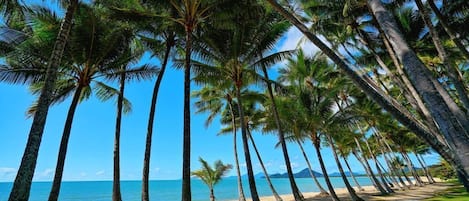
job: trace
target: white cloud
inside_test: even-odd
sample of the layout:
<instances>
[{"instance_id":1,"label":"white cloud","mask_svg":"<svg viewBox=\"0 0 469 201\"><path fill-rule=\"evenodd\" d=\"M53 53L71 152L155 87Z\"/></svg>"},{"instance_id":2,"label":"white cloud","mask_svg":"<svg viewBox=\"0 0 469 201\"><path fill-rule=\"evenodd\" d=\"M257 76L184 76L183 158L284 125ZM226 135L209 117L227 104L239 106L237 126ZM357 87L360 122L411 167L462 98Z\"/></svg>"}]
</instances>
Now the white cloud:
<instances>
[{"instance_id":1,"label":"white cloud","mask_svg":"<svg viewBox=\"0 0 469 201\"><path fill-rule=\"evenodd\" d=\"M320 50L306 38L296 27L292 26L289 30L285 35L284 37L287 38L283 42L279 49L280 51L291 50L300 48L304 51L305 55L313 55ZM320 37L322 41L324 41L322 37Z\"/></svg>"},{"instance_id":2,"label":"white cloud","mask_svg":"<svg viewBox=\"0 0 469 201\"><path fill-rule=\"evenodd\" d=\"M103 170L101 170L97 172L96 173L97 176L101 176L105 174L105 171Z\"/></svg>"},{"instance_id":3,"label":"white cloud","mask_svg":"<svg viewBox=\"0 0 469 201\"><path fill-rule=\"evenodd\" d=\"M13 181L17 171L15 168L5 167L0 167L0 181Z\"/></svg>"},{"instance_id":4,"label":"white cloud","mask_svg":"<svg viewBox=\"0 0 469 201\"><path fill-rule=\"evenodd\" d=\"M158 167L153 169L155 170L154 171L155 173L159 173L160 172L160 168Z\"/></svg>"},{"instance_id":5,"label":"white cloud","mask_svg":"<svg viewBox=\"0 0 469 201\"><path fill-rule=\"evenodd\" d=\"M0 175L5 175L3 176L10 175L16 173L16 169L14 168L4 167L0 167Z\"/></svg>"},{"instance_id":6,"label":"white cloud","mask_svg":"<svg viewBox=\"0 0 469 201\"><path fill-rule=\"evenodd\" d=\"M42 172L40 174L41 177L47 177L52 176L52 173L54 173L54 170L50 168L49 168L47 169L46 169Z\"/></svg>"},{"instance_id":7,"label":"white cloud","mask_svg":"<svg viewBox=\"0 0 469 201\"><path fill-rule=\"evenodd\" d=\"M83 172L81 172L80 174L80 178L81 176L82 178L87 176L87 173Z\"/></svg>"}]
</instances>

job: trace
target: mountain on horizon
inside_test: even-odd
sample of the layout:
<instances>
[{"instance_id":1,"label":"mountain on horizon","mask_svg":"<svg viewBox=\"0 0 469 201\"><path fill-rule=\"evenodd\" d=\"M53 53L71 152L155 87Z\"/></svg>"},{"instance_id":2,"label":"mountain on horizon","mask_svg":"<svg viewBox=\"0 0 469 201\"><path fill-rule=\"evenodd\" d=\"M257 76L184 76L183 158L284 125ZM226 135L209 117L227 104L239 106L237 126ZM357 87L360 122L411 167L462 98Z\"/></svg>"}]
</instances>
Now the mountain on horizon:
<instances>
[{"instance_id":1,"label":"mountain on horizon","mask_svg":"<svg viewBox=\"0 0 469 201\"><path fill-rule=\"evenodd\" d=\"M310 174L308 168L306 168L296 173L294 173L294 177L297 178L308 178L312 176ZM269 175L271 178L288 178L288 174L286 173L281 173L283 174L278 173ZM321 177L324 176L320 173L313 170L313 174L317 177Z\"/></svg>"}]
</instances>

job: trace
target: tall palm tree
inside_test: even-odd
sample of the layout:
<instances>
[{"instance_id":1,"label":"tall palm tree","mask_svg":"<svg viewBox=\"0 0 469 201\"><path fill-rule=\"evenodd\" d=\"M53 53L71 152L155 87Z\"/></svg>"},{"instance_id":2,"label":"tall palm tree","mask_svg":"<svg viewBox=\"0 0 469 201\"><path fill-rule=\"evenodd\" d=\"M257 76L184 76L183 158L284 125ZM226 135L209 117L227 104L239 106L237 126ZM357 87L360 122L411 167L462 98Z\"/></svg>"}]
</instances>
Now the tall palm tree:
<instances>
[{"instance_id":1,"label":"tall palm tree","mask_svg":"<svg viewBox=\"0 0 469 201\"><path fill-rule=\"evenodd\" d=\"M39 98L37 110L35 114L29 134L28 139L18 172L14 182L12 190L9 197L9 201L17 201L28 200L33 177L35 171L37 158L48 111L52 98L57 76L58 69L60 64L64 49L67 42L70 30L72 26L72 21L75 11L78 6L78 0L70 0L68 3L64 18L57 36L54 47L49 60L46 75L46 80L43 89ZM8 5L3 3L0 5Z\"/></svg>"},{"instance_id":2,"label":"tall palm tree","mask_svg":"<svg viewBox=\"0 0 469 201\"><path fill-rule=\"evenodd\" d=\"M53 184L49 198L49 200L57 200L60 189L61 182L69 138L70 137L74 114L79 103L89 98L92 93L92 82L96 83L93 89L97 90L96 96L105 101L114 95L118 95L119 92L103 83L100 79L118 79L124 71L129 78L132 77L140 79L150 78L156 71L153 67L146 65L133 69L129 69L121 70L121 66L126 65L131 61L137 59L142 53L141 51L131 52L131 47L130 43L133 33L125 24L113 23L106 21L101 10L87 5L80 5L76 18L78 22L72 30L72 35L69 46L65 52L69 59L64 61L61 65L62 67L59 72L60 78L57 82L57 86L53 94L52 103L58 103L64 100L69 96L73 94L73 98L68 112L59 149L59 154ZM38 42L29 44L15 53L19 56L11 57L11 68L7 73L11 74L12 78L29 76L30 68L37 68L44 74L46 64L44 59L47 52L40 47L47 46L47 40L34 40ZM52 27L48 35L52 35L59 28L54 26L59 19L55 19L53 15L46 9L39 9L34 15L41 16L50 16L40 18L42 25L48 27ZM42 78L33 82L33 92L37 94L43 87L44 81ZM37 112L39 106L35 103L30 111ZM28 58L37 62L29 64L23 58Z\"/></svg>"},{"instance_id":3,"label":"tall palm tree","mask_svg":"<svg viewBox=\"0 0 469 201\"><path fill-rule=\"evenodd\" d=\"M304 118L305 128L307 135L302 137L308 137L312 142L316 150L317 155L321 168L323 174L330 192L332 199L337 200L339 199L336 194L328 176L327 171L322 158L320 145L321 141L321 137L324 133L323 129L326 124L326 119L334 115L333 114L331 109L334 104L332 97L334 90L328 92L326 88L329 79L333 79L337 74L327 62L326 58L322 55L317 54L315 58L305 58L305 57L301 50L295 58L297 60L289 59L287 64L287 68L280 70L279 82L287 82L291 85L293 96L298 102L304 114L300 116Z\"/></svg>"},{"instance_id":4,"label":"tall palm tree","mask_svg":"<svg viewBox=\"0 0 469 201\"><path fill-rule=\"evenodd\" d=\"M198 91L194 92L192 95L199 98L199 99L195 104L198 109L196 113L208 112L210 113L205 123L206 128L210 124L217 115L229 114L230 118L231 128L231 132L233 135L233 150L235 162L236 171L237 175L238 193L238 197L239 201L245 201L245 197L244 192L242 185L241 175L239 162L238 158L237 143L237 131L238 125L236 124L236 120L237 114L234 108L234 101L233 99L234 93L231 86L221 86L217 87L213 85L205 83L206 84L203 88ZM194 80L198 80L197 76Z\"/></svg>"},{"instance_id":5,"label":"tall palm tree","mask_svg":"<svg viewBox=\"0 0 469 201\"><path fill-rule=\"evenodd\" d=\"M215 161L214 164L213 168L204 160L201 158L199 158L200 163L202 164L202 169L198 170L192 172L192 175L197 177L201 179L209 188L210 192L210 201L215 201L214 188L215 185L221 180L223 176L227 174L230 169L232 169L232 165L230 164L225 165L219 160Z\"/></svg>"},{"instance_id":6,"label":"tall palm tree","mask_svg":"<svg viewBox=\"0 0 469 201\"><path fill-rule=\"evenodd\" d=\"M183 128L183 166L182 175L183 179L182 186L182 201L191 201L190 169L190 140L191 136L190 127L190 84L191 62L191 58L193 38L193 33L208 15L209 8L204 0L180 0L182 1L171 0L170 2L176 10L178 15L174 20L184 27L185 32L184 71L184 114L183 121L184 119Z\"/></svg>"},{"instance_id":7,"label":"tall palm tree","mask_svg":"<svg viewBox=\"0 0 469 201\"><path fill-rule=\"evenodd\" d=\"M276 101L274 96L267 69L268 68L264 65L261 66L262 73L265 79L266 86L270 101L271 101L271 106L277 128L279 141L281 146L289 180L293 195L296 200L302 200L303 197L296 184L293 174L286 144L285 139L285 135L281 123L278 110L277 109ZM261 58L262 58L264 52L270 51L274 43L286 32L290 25L284 21L273 20L273 23L271 18L277 19L279 17L274 14L276 13L269 12L266 18L262 20L257 29L261 33L255 34L259 37L257 39L259 43L266 44L262 48L258 50ZM270 46L270 48L266 48Z\"/></svg>"}]
</instances>

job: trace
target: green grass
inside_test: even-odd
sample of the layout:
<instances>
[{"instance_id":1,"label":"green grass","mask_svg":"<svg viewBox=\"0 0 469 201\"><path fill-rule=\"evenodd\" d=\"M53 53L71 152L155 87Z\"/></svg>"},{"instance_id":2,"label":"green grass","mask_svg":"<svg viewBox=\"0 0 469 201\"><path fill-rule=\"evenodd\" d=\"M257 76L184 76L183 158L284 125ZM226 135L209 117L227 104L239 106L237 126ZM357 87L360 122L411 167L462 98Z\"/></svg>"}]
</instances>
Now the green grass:
<instances>
[{"instance_id":1,"label":"green grass","mask_svg":"<svg viewBox=\"0 0 469 201\"><path fill-rule=\"evenodd\" d=\"M455 185L446 190L438 193L436 193L435 197L428 199L424 200L427 201L468 201L469 199L469 194L465 189L462 184L459 183L455 181L448 182L454 184L452 185Z\"/></svg>"}]
</instances>

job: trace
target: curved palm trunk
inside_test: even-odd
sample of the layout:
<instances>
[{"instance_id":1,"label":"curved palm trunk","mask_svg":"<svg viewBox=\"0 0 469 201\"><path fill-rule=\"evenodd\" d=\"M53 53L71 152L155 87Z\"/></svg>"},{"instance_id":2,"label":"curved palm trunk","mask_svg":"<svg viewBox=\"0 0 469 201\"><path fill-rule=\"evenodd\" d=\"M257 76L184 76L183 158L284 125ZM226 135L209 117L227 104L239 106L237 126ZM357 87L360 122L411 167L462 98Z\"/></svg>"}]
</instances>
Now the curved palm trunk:
<instances>
[{"instance_id":1,"label":"curved palm trunk","mask_svg":"<svg viewBox=\"0 0 469 201\"><path fill-rule=\"evenodd\" d=\"M367 174L376 190L377 190L383 195L387 195L388 193L382 186L372 171L370 166L366 160L361 158L356 151L353 151L352 153L362 165L364 168ZM363 162L364 161L366 162Z\"/></svg>"},{"instance_id":2,"label":"curved palm trunk","mask_svg":"<svg viewBox=\"0 0 469 201\"><path fill-rule=\"evenodd\" d=\"M316 185L320 191L320 195L328 195L327 191L322 187L317 179L317 178L313 172L313 170L311 166L311 164L301 143L299 142L301 141L296 140L301 150L307 164L309 172L314 181Z\"/></svg>"},{"instance_id":3,"label":"curved palm trunk","mask_svg":"<svg viewBox=\"0 0 469 201\"><path fill-rule=\"evenodd\" d=\"M161 69L157 77L153 90L148 122L147 127L147 131L145 147L144 159L142 179L142 198L141 196L142 201L149 201L149 175L150 163L151 149L153 130L154 119L156 110L156 106L159 89L167 64L169 56L171 49L174 44L174 36L172 35L167 38L166 44L166 48L164 57Z\"/></svg>"},{"instance_id":4,"label":"curved palm trunk","mask_svg":"<svg viewBox=\"0 0 469 201\"><path fill-rule=\"evenodd\" d=\"M379 0L368 0L368 6L383 29L388 38L393 38L390 42L396 52L396 54L402 63L407 74L411 82L415 86L422 98L426 103L432 115L439 126L440 132L444 135L446 139L453 139L454 144L455 160L451 163L457 166L458 175L464 175L462 179L467 183L469 168L469 158L464 156L469 154L469 139L467 133L468 131L458 124L457 114L451 111L448 104L441 104L445 102L443 98L436 88L435 84L433 82L435 79L428 75L427 69L408 45L400 32L396 23L391 14L387 11ZM465 187L469 189L469 185Z\"/></svg>"},{"instance_id":5,"label":"curved palm trunk","mask_svg":"<svg viewBox=\"0 0 469 201\"><path fill-rule=\"evenodd\" d=\"M364 140L368 151L371 156L371 157L375 163L375 166L379 175L381 179L381 182L383 186L386 190L386 191L390 193L394 193L394 192L389 186L384 176L380 167L379 166L378 161L372 151L367 140L366 139Z\"/></svg>"},{"instance_id":6,"label":"curved palm trunk","mask_svg":"<svg viewBox=\"0 0 469 201\"><path fill-rule=\"evenodd\" d=\"M381 149L380 148L381 154L382 154L388 168L391 174L390 175L391 180L393 181L394 185L398 186L400 189L401 190L405 190L404 187L406 187L406 186L403 180L399 176L396 172L396 171L392 165L386 153ZM401 185L400 186L396 179L397 178L398 178Z\"/></svg>"},{"instance_id":7,"label":"curved palm trunk","mask_svg":"<svg viewBox=\"0 0 469 201\"><path fill-rule=\"evenodd\" d=\"M352 170L348 162L347 157L344 156L343 159L349 172L351 176L354 181L354 182L359 190L360 191L365 191L364 187L363 189L362 187L358 182L352 171Z\"/></svg>"},{"instance_id":8,"label":"curved palm trunk","mask_svg":"<svg viewBox=\"0 0 469 201\"><path fill-rule=\"evenodd\" d=\"M449 26L447 18L441 13L435 4L433 0L428 0L430 1L427 1L430 7L435 14L445 31L450 37L453 42L454 42L461 52L466 58L467 59L469 59L469 52L461 41L458 34Z\"/></svg>"},{"instance_id":9,"label":"curved palm trunk","mask_svg":"<svg viewBox=\"0 0 469 201\"><path fill-rule=\"evenodd\" d=\"M422 161L424 166L427 167L428 167L428 166L425 161L422 155L419 154L418 156L421 158L421 162ZM435 182L436 184L436 182L433 177L430 173L430 171L428 171L430 177L434 184Z\"/></svg>"},{"instance_id":10,"label":"curved palm trunk","mask_svg":"<svg viewBox=\"0 0 469 201\"><path fill-rule=\"evenodd\" d=\"M417 185L421 187L423 186L423 183L421 179L417 173L410 159L406 153L402 151L401 154L405 161L408 168L411 172L416 182L415 184L417 187Z\"/></svg>"},{"instance_id":11,"label":"curved palm trunk","mask_svg":"<svg viewBox=\"0 0 469 201\"><path fill-rule=\"evenodd\" d=\"M337 151L332 139L331 136L327 135L326 136L332 149L332 152L336 163L342 178L349 194L354 201L363 201L363 199L358 196L353 188L350 184L343 170L343 168L337 155Z\"/></svg>"},{"instance_id":12,"label":"curved palm trunk","mask_svg":"<svg viewBox=\"0 0 469 201\"><path fill-rule=\"evenodd\" d=\"M320 150L320 143L318 139L317 140L313 140L313 144L316 150L317 155L319 163L320 163L321 170L323 174L326 184L329 190L329 193L333 201L339 201L339 199L336 194L334 189L331 183L325 166L322 157Z\"/></svg>"},{"instance_id":13,"label":"curved palm trunk","mask_svg":"<svg viewBox=\"0 0 469 201\"><path fill-rule=\"evenodd\" d=\"M467 95L467 92L463 83L462 84L462 79L459 74L458 70L449 59L449 55L444 48L439 35L435 29L431 21L430 17L421 0L415 0L415 2L428 29L436 49L439 57L447 70L448 76L452 82L460 99L461 103L465 106L466 110L469 109L469 99Z\"/></svg>"},{"instance_id":14,"label":"curved palm trunk","mask_svg":"<svg viewBox=\"0 0 469 201\"><path fill-rule=\"evenodd\" d=\"M243 143L244 153L246 164L248 176L248 178L251 194L252 201L260 201L257 191L253 172L252 165L248 143L248 137L246 125L244 117L244 111L242 107L242 101L241 97L240 84L236 82L236 95L238 102L238 109L240 117L240 122L242 134L242 139Z\"/></svg>"},{"instance_id":15,"label":"curved palm trunk","mask_svg":"<svg viewBox=\"0 0 469 201\"><path fill-rule=\"evenodd\" d=\"M48 201L57 201L59 195L64 167L68 144L71 132L72 125L75 112L80 99L81 93L83 89L83 85L79 85L76 90L73 97L67 116L64 128L60 145L56 168L55 171L54 179L52 184L52 188L49 195Z\"/></svg>"},{"instance_id":16,"label":"curved palm trunk","mask_svg":"<svg viewBox=\"0 0 469 201\"><path fill-rule=\"evenodd\" d=\"M115 130L114 153L114 165L113 178L113 182L112 201L120 201L122 200L121 196L120 185L120 143L121 123L122 111L125 86L125 73L122 73L120 79L120 89L117 102L117 108L116 123Z\"/></svg>"},{"instance_id":17,"label":"curved palm trunk","mask_svg":"<svg viewBox=\"0 0 469 201\"><path fill-rule=\"evenodd\" d=\"M182 185L182 201L191 201L191 191L190 168L191 170L190 159L191 142L190 121L190 81L191 83L190 77L191 69L190 71L191 64L192 38L192 29L187 27L186 28L186 37L185 58L184 81L184 115L183 119L184 123L183 130L183 155L182 180L183 178Z\"/></svg>"},{"instance_id":18,"label":"curved palm trunk","mask_svg":"<svg viewBox=\"0 0 469 201\"><path fill-rule=\"evenodd\" d=\"M78 0L70 0L55 43L51 56L49 60L46 72L46 77L43 88L39 97L37 110L32 123L24 153L8 200L11 201L23 201L29 199L31 185L36 166L39 148L41 143L42 137L51 100L53 91L55 87L55 82L57 77L58 67L61 62L62 55L70 32L74 13L78 5Z\"/></svg>"},{"instance_id":19,"label":"curved palm trunk","mask_svg":"<svg viewBox=\"0 0 469 201\"><path fill-rule=\"evenodd\" d=\"M262 65L263 74L266 79L266 83L269 95L269 97L272 103L272 107L274 114L275 121L278 131L278 136L280 144L281 144L283 156L285 161L285 165L287 170L287 174L289 179L291 189L294 196L295 200L300 201L304 199L303 195L302 195L297 186L294 178L288 153L288 150L286 145L284 133L280 122L280 119L272 88L270 83L269 82L269 77L265 65Z\"/></svg>"},{"instance_id":20,"label":"curved palm trunk","mask_svg":"<svg viewBox=\"0 0 469 201\"><path fill-rule=\"evenodd\" d=\"M429 172L428 171L427 167L425 166L416 152L413 152L416 157L418 161L425 173L425 175L427 178L428 183L430 184L434 183L434 181Z\"/></svg>"},{"instance_id":21,"label":"curved palm trunk","mask_svg":"<svg viewBox=\"0 0 469 201\"><path fill-rule=\"evenodd\" d=\"M237 137L236 126L236 122L234 114L234 110L231 97L228 95L227 94L228 104L230 109L232 121L233 142L234 156L236 168L237 175L238 193L238 199L239 201L243 201L247 200L245 198L244 191L242 186L242 182L240 168L238 156L237 145Z\"/></svg>"},{"instance_id":22,"label":"curved palm trunk","mask_svg":"<svg viewBox=\"0 0 469 201\"><path fill-rule=\"evenodd\" d=\"M270 177L265 167L261 157L258 151L257 147L253 138L250 131L249 127L247 125L247 132L251 141L251 143L253 147L260 164L266 179L271 190L273 195L277 201L282 201L282 199L277 192L274 187L270 179Z\"/></svg>"},{"instance_id":23,"label":"curved palm trunk","mask_svg":"<svg viewBox=\"0 0 469 201\"><path fill-rule=\"evenodd\" d=\"M372 99L384 109L394 116L398 121L422 138L429 144L444 158L457 169L458 174L466 176L466 172L464 168L469 166L458 157L457 154L452 151L445 144L440 142L432 133L426 130L424 126L415 119L403 108L395 102L392 98L381 93L378 90L367 83L365 78L359 75L350 67L332 50L316 36L303 24L293 15L283 8L280 4L273 0L267 0L269 4L295 26L314 44L326 55L361 89ZM444 121L445 129L449 122ZM441 104L441 100L440 102L431 102L434 104ZM458 132L450 132L454 134ZM465 160L469 163L469 159Z\"/></svg>"}]
</instances>

